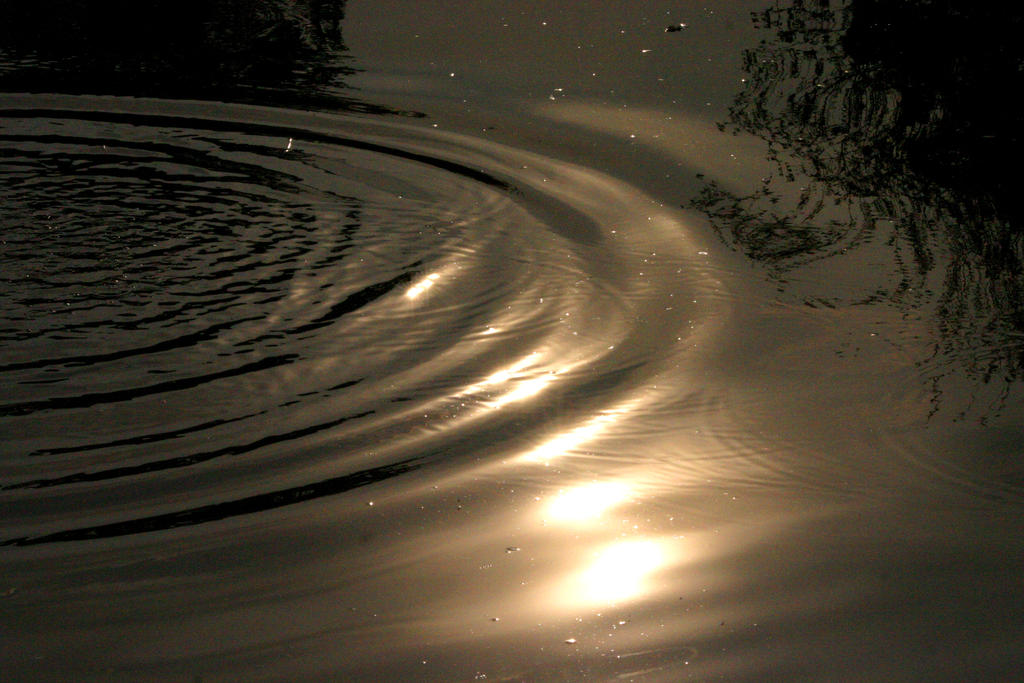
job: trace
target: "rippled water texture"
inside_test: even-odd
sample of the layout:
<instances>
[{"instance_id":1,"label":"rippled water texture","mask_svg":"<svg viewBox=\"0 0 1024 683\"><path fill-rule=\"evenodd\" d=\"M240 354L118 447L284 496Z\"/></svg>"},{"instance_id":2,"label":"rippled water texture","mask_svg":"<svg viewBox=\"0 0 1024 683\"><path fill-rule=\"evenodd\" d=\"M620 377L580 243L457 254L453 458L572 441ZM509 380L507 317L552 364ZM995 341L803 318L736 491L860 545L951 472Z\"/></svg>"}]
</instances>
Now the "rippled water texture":
<instances>
[{"instance_id":1,"label":"rippled water texture","mask_svg":"<svg viewBox=\"0 0 1024 683\"><path fill-rule=\"evenodd\" d=\"M495 532L478 529L486 497L509 495L533 509L551 463L606 431L656 433L641 422L619 427L639 407L702 403L700 387L658 387L659 376L676 371L678 353L702 343L724 298L704 252L682 238L680 215L600 172L471 139L349 117L212 105L197 119L192 104L25 98L3 113L5 225L3 405L4 546L39 546L50 562L73 562L106 574L101 547L143 557L170 542L176 555L254 535L230 552L252 553L266 542L274 549L257 574L292 559L282 549L303 546L298 591L324 601L325 576L311 579L309 562L334 564L342 550L370 572L364 580L440 582L450 590L457 578L428 568ZM585 518L632 495L623 483L593 481L549 515ZM142 589L144 603L169 597L140 588L148 571L95 579L99 596ZM235 593L223 576L190 576L173 590L210 592L217 602ZM521 562L515 531L508 528L492 540L497 559ZM349 593L338 617L374 619L361 604L370 593ZM445 529L456 534L471 499L476 516L463 542L433 538ZM462 498L451 482L472 477L495 482ZM414 590L442 623L453 621L431 598L437 586ZM21 586L8 602L42 589L58 598L70 586ZM329 627L322 617L297 623L301 640ZM402 487L339 495L404 474ZM125 616L148 623L167 609L157 604ZM268 512L328 496L325 508ZM634 453L619 453L615 469L637 469ZM205 524L172 540L150 533ZM652 540L639 540L641 556L663 553ZM425 614L390 624L417 629ZM254 629L227 647L245 649ZM605 600L600 580L586 599ZM362 575L352 567L327 584ZM279 648L279 624L264 622ZM403 565L428 562L409 577ZM60 634L41 625L41 640ZM585 474L586 463L563 466ZM405 543L406 523L418 531ZM611 590L632 594L629 582Z\"/></svg>"},{"instance_id":2,"label":"rippled water texture","mask_svg":"<svg viewBox=\"0 0 1024 683\"><path fill-rule=\"evenodd\" d=\"M497 454L580 415L598 416L595 430L656 390L648 386L677 347L694 344L709 304L694 299L718 288L697 250L678 240L679 218L633 189L598 173L521 152L346 118L211 106L209 119L179 118L156 102L126 111L8 110L5 114L5 291L5 395L4 489L19 501L24 527L3 540L9 545L127 534L218 519L326 495L431 463L462 468L484 438ZM78 511L75 529L51 518L69 505ZM666 311L679 312L638 332L637 321Z\"/></svg>"},{"instance_id":3,"label":"rippled water texture","mask_svg":"<svg viewBox=\"0 0 1024 683\"><path fill-rule=\"evenodd\" d=\"M756 248L778 260L754 264L753 238L712 211L769 171L763 140L661 102L631 107L592 97L491 95L491 110L472 111L452 66L441 82L395 70L365 76L389 107L312 112L293 107L95 95L6 94L0 105L0 676L13 681L322 681L1014 680L1021 659L1020 431L1011 375L987 425L954 410L990 389L958 364L991 352L983 344L936 342L937 300L928 289L909 305L880 303L898 243L879 234L834 240L840 259L795 249L779 223ZM938 245L931 258L956 262L955 248ZM706 212L680 200L703 189ZM795 253L807 261L786 271L778 264ZM516 88L533 87L523 66Z\"/></svg>"}]
</instances>

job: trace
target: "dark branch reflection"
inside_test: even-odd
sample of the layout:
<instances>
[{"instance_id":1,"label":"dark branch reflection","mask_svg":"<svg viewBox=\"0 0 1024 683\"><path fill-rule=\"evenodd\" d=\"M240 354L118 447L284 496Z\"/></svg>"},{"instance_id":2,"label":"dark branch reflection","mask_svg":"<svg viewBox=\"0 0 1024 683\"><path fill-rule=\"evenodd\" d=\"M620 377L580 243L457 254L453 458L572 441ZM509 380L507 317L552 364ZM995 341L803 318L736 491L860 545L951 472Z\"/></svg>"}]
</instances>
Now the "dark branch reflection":
<instances>
[{"instance_id":1,"label":"dark branch reflection","mask_svg":"<svg viewBox=\"0 0 1024 683\"><path fill-rule=\"evenodd\" d=\"M811 261L838 256L871 241L891 246L898 275L894 283L880 284L861 299L836 302L848 305L883 301L910 309L937 303L935 320L940 340L927 369L936 382L955 366L1001 393L1024 374L1024 250L1015 167L1021 152L1021 112L1006 101L1024 82L1024 46L1019 39L1024 11L1014 6L958 0L789 0L752 16L766 38L745 54L746 88L734 101L725 129L752 134L766 140L775 172L747 194L732 192L710 180L692 205L708 214L724 241L766 265L778 279Z\"/></svg>"},{"instance_id":2,"label":"dark branch reflection","mask_svg":"<svg viewBox=\"0 0 1024 683\"><path fill-rule=\"evenodd\" d=\"M30 3L0 3L0 89L8 91L114 94L141 96L213 98L266 103L349 103L352 108L384 113L383 109L345 99L339 92L345 77L354 72L341 34L346 0L158 0L135 2L128 0L38 0Z\"/></svg>"}]
</instances>

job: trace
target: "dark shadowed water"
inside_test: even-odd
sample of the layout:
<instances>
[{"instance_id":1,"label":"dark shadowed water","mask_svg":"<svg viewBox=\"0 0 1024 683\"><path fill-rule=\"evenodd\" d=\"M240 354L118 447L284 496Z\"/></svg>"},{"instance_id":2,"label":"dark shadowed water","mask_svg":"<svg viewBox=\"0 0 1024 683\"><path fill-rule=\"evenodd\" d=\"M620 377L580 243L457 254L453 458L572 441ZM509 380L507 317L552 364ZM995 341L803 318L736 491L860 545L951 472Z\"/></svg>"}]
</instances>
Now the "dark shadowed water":
<instances>
[{"instance_id":1,"label":"dark shadowed water","mask_svg":"<svg viewBox=\"0 0 1024 683\"><path fill-rule=\"evenodd\" d=\"M781 1L570 3L234 0L136 3L46 0L0 6L0 679L15 681L1012 681L1024 663L1024 413L1024 239L1012 160L1020 157L1020 115L1003 101L1021 82L1020 13L954 2Z\"/></svg>"}]
</instances>

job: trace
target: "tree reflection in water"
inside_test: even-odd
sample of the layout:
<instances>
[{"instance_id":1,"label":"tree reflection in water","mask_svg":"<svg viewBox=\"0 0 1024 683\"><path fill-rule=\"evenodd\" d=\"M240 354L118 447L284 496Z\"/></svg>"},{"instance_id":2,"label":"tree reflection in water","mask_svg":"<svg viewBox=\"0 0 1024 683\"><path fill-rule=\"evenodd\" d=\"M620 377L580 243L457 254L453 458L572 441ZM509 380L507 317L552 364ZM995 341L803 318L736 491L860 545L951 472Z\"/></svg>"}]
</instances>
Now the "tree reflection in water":
<instances>
[{"instance_id":1,"label":"tree reflection in water","mask_svg":"<svg viewBox=\"0 0 1024 683\"><path fill-rule=\"evenodd\" d=\"M29 3L0 3L0 89L11 91L116 94L143 96L215 98L239 101L316 103L318 99L337 104L343 77L353 73L341 32L346 0L154 0L142 3L125 0L39 0Z\"/></svg>"},{"instance_id":2,"label":"tree reflection in water","mask_svg":"<svg viewBox=\"0 0 1024 683\"><path fill-rule=\"evenodd\" d=\"M709 216L723 240L766 266L779 281L810 262L843 254L869 243L886 243L895 254L896 280L883 284L886 273L871 274L871 292L849 298L805 299L811 305L853 305L887 302L906 311L934 306L938 337L932 358L921 363L939 395L942 380L962 368L979 394L994 392L994 411L998 413L1012 384L1024 375L1024 253L1020 201L1015 195L1016 173L1007 172L1021 157L1021 112L1004 100L1024 82L1024 51L1019 40L1024 9L958 0L790 0L753 15L754 23L769 36L744 55L746 87L735 100L723 129L755 135L767 142L775 173L747 194L737 194L710 180L692 204Z\"/></svg>"}]
</instances>

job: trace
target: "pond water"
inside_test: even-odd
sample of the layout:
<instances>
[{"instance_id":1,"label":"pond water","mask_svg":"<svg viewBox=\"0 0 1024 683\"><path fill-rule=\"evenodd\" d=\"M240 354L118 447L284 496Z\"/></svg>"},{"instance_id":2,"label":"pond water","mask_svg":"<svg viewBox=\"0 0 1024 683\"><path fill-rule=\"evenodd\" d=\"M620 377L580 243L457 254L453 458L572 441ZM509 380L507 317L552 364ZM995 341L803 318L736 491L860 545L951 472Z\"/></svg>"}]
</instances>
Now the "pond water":
<instances>
[{"instance_id":1,"label":"pond water","mask_svg":"<svg viewBox=\"0 0 1024 683\"><path fill-rule=\"evenodd\" d=\"M9 681L601 681L760 680L1008 681L1018 676L1024 645L1024 472L1020 372L1024 365L1024 254L1014 188L1001 161L1017 152L1020 116L994 103L1020 79L1019 12L946 3L808 2L458 2L233 0L135 5L47 0L0 11L0 621L0 676ZM951 56L921 59L938 44Z\"/></svg>"}]
</instances>

